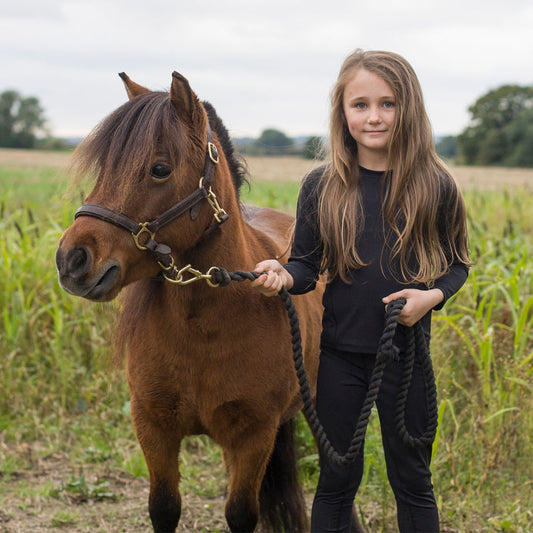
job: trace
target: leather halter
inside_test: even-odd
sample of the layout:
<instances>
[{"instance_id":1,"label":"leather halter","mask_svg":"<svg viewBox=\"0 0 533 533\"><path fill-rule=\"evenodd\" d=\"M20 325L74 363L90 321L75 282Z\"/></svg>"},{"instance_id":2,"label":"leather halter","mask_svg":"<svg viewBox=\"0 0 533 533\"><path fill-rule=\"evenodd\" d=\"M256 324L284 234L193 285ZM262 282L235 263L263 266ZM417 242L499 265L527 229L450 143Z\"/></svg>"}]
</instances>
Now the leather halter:
<instances>
[{"instance_id":1,"label":"leather halter","mask_svg":"<svg viewBox=\"0 0 533 533\"><path fill-rule=\"evenodd\" d=\"M81 216L89 216L105 221L130 232L137 247L141 250L149 251L165 272L164 276L171 281L175 281L175 276L171 279L167 273L176 270L169 246L155 241L155 235L158 230L182 215L187 211L190 211L191 220L195 220L198 215L201 201L207 199L214 212L215 222L204 231L205 236L229 218L226 212L221 208L211 187L219 157L218 151L214 143L211 128L207 125L207 146L204 167L198 188L191 194L164 212L152 221L139 223L120 213L115 212L101 205L89 203L79 207L75 214L75 219Z\"/></svg>"}]
</instances>

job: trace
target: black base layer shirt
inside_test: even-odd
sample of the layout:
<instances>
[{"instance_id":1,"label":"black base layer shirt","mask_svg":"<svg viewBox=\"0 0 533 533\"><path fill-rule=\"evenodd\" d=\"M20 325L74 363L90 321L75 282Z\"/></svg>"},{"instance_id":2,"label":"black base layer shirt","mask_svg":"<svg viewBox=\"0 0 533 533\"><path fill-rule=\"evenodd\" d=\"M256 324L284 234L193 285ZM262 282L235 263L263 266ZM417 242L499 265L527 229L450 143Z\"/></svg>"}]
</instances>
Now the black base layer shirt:
<instances>
[{"instance_id":1,"label":"black base layer shirt","mask_svg":"<svg viewBox=\"0 0 533 533\"><path fill-rule=\"evenodd\" d=\"M384 328L385 308L381 298L406 288L427 290L427 286L417 283L402 283L391 272L400 272L399 262L396 258L390 259L385 233L388 229L384 227L381 191L384 173L360 168L359 182L364 216L364 225L357 244L359 257L368 265L349 272L350 283L345 283L337 276L326 284L323 300L324 307L321 342L322 348L338 351L357 353L375 354ZM326 167L319 167L305 177L299 193L294 240L290 258L285 266L294 279L294 284L290 292L294 294L302 294L314 289L318 280L323 248L321 244L318 223L318 200L320 179ZM460 261L453 261L448 272L434 281L432 288L439 288L444 294L444 300L436 309L441 309L447 300L461 288L468 276L468 268ZM401 350L405 349L405 328L399 324L394 342ZM421 320L429 343L431 319L431 310ZM455 221L446 220L447 204L444 200L439 209L439 221L451 224Z\"/></svg>"}]
</instances>

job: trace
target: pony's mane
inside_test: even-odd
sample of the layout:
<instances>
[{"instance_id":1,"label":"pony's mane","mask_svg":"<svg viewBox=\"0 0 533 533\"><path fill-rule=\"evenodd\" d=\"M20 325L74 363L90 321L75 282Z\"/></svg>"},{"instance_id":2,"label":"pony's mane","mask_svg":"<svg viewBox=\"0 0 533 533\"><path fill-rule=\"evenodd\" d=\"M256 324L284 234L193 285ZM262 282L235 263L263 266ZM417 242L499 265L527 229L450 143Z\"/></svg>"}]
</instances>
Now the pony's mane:
<instances>
[{"instance_id":1,"label":"pony's mane","mask_svg":"<svg viewBox=\"0 0 533 533\"><path fill-rule=\"evenodd\" d=\"M171 142L165 142L169 149L170 162L178 168L183 161L185 156L190 159L192 153L196 154L199 167L203 164L205 152L198 148L205 148L205 138L200 139L195 135L187 136L187 129L180 120L167 92L152 91L138 96L118 108L100 123L76 149L74 160L78 176L90 174L98 176L104 172L123 187L131 187L133 191L136 184L131 182L131 176L146 174L162 139L171 139ZM203 103L211 128L216 133L229 166L233 184L237 194L244 183L248 183L246 165L236 152L228 132L213 106L207 102Z\"/></svg>"}]
</instances>

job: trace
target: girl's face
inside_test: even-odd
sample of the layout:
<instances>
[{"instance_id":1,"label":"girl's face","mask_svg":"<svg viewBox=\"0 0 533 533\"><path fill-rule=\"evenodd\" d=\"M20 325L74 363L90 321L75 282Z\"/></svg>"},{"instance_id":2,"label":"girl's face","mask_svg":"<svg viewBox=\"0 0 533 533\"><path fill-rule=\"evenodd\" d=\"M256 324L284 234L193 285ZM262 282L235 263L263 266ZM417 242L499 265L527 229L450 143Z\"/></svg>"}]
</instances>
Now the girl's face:
<instances>
[{"instance_id":1,"label":"girl's face","mask_svg":"<svg viewBox=\"0 0 533 533\"><path fill-rule=\"evenodd\" d=\"M345 87L343 97L343 108L349 132L358 145L358 159L360 165L371 170L385 170L388 152L388 142L390 137L395 116L395 99L391 88L381 77L363 68L355 71Z\"/></svg>"}]
</instances>

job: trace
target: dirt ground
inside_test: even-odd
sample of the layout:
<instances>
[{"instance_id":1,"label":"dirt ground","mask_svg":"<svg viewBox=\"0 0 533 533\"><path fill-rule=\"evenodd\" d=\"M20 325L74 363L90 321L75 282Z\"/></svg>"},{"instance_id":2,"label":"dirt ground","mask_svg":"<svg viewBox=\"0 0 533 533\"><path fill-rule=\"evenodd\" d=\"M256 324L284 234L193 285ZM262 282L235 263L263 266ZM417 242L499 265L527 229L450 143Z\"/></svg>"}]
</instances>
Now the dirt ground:
<instances>
[{"instance_id":1,"label":"dirt ground","mask_svg":"<svg viewBox=\"0 0 533 533\"><path fill-rule=\"evenodd\" d=\"M107 481L105 493L92 497L65 490L59 490L57 495L53 495L53 488L61 487L65 480L80 478L80 468L72 463L67 454L56 453L42 458L32 458L32 468L13 472L4 480L0 464L0 533L47 533L51 532L80 533L153 533L148 513L149 481L145 478L135 477L123 471L102 465L82 464L85 483L90 486L98 485L103 480ZM224 533L229 531L224 518L224 497L208 498L182 492L182 513L176 533ZM380 526L383 516L381 508L374 501L363 505L366 527L369 532L378 530L384 533L398 533L394 525L385 530ZM314 494L306 493L305 498L309 516ZM32 447L27 444L27 453L31 454ZM445 528L445 533L458 533ZM259 525L256 533L262 533Z\"/></svg>"},{"instance_id":2,"label":"dirt ground","mask_svg":"<svg viewBox=\"0 0 533 533\"><path fill-rule=\"evenodd\" d=\"M109 468L104 465L83 465L83 475L87 485L94 486L106 480L105 494L89 496L66 490L60 490L52 496L53 488L61 487L65 480L80 478L80 468L73 465L67 454L56 453L34 461L33 468L12 472L8 479L3 479L0 464L0 533L48 533L52 531L75 533L153 533L148 513L149 480L145 478L135 477L123 471ZM224 497L208 498L182 492L182 513L176 533L216 533L228 531L224 516ZM306 494L307 507L310 511L313 494Z\"/></svg>"},{"instance_id":3,"label":"dirt ground","mask_svg":"<svg viewBox=\"0 0 533 533\"><path fill-rule=\"evenodd\" d=\"M80 493L70 490L59 490L57 495L51 496L54 488L60 487L67 479L80 479L80 473L65 454L55 454L36 460L33 469L13 472L7 483L0 477L0 533L47 533L51 531L63 531L71 533L93 532L112 533L152 533L147 508L149 487L147 479L134 477L120 470L109 470L105 465L83 466L84 479L87 485L96 486L105 479L105 493L88 497L86 491ZM183 493L182 515L177 532L215 532L226 531L223 512L224 498L208 499Z\"/></svg>"}]
</instances>

